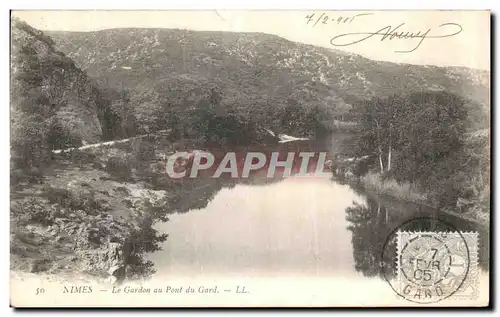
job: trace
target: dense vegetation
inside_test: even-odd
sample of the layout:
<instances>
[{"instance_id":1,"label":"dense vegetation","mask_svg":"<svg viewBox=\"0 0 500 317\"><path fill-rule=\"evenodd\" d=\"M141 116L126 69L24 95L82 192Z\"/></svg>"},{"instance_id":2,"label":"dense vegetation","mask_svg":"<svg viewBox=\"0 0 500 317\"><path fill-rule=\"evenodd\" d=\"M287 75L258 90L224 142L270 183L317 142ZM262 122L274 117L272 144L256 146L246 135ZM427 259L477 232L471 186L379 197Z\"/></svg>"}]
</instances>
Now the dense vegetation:
<instances>
[{"instance_id":1,"label":"dense vegetation","mask_svg":"<svg viewBox=\"0 0 500 317\"><path fill-rule=\"evenodd\" d=\"M84 142L90 143L114 137L108 132L111 128L109 120L112 116L102 99L102 95L91 79L73 63L73 61L54 48L54 42L47 36L18 19L13 19L12 23L11 64L11 88L10 92L11 102L11 148L13 168L40 167L51 160L51 150L80 145Z\"/></svg>"},{"instance_id":2,"label":"dense vegetation","mask_svg":"<svg viewBox=\"0 0 500 317\"><path fill-rule=\"evenodd\" d=\"M216 108L219 117L226 114L231 117L230 121L244 123L245 128L257 126L293 135L315 137L339 126L336 121L351 121L349 114L352 104L375 97L384 98L397 94L422 91L446 91L475 100L487 109L489 76L487 72L463 68L446 68L377 62L355 55L319 47L292 42L273 35L257 33L206 32L168 29L112 29L93 32L48 32L60 48L103 87L126 97L123 102L113 101L118 109L124 109L124 102L130 107L120 116L132 119L126 122L136 122L140 132L147 127L151 131L168 128L175 122L184 126L181 130L190 134L190 125L194 126L192 114L207 104L214 90L219 96Z\"/></svg>"},{"instance_id":3,"label":"dense vegetation","mask_svg":"<svg viewBox=\"0 0 500 317\"><path fill-rule=\"evenodd\" d=\"M378 172L380 183L396 181L395 187L410 184L414 190L424 194L429 201L439 207L454 208L459 199L475 204L485 211L489 210L489 167L490 163L489 142L489 118L485 113L481 119L469 115L470 109L478 109L480 105L451 93L443 92L424 92L389 97L384 99L376 98L354 105L353 114L359 124L357 133L351 141L353 154L358 156L369 155L371 159L366 162L368 166L359 175L364 174L369 170ZM364 179L376 183L371 178Z\"/></svg>"},{"instance_id":4,"label":"dense vegetation","mask_svg":"<svg viewBox=\"0 0 500 317\"><path fill-rule=\"evenodd\" d=\"M261 142L265 134L255 121L245 120L242 116L223 106L220 91L208 83L190 86L200 94L188 98L192 92L189 87L170 82L163 94L149 94L138 103L138 96L130 93L127 89L119 90L100 85L89 78L85 72L79 69L71 59L57 50L51 38L20 20L14 18L12 22L11 83L11 135L12 171L23 170L25 174L38 174L52 161L52 150L80 146L84 144L134 136L140 134L153 133L159 130L169 130L173 139L186 138L197 138L201 141L233 144L255 142ZM22 173L14 172L18 177ZM13 182L18 180L15 176Z\"/></svg>"}]
</instances>

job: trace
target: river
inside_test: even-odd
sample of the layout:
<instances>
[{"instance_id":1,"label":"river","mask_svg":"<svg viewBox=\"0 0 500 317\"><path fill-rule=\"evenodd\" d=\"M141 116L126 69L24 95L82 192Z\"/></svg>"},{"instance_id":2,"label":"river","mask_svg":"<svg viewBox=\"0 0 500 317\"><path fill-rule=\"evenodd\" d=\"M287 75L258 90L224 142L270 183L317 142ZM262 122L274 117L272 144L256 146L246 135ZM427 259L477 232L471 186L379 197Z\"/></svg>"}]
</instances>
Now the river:
<instances>
[{"instance_id":1,"label":"river","mask_svg":"<svg viewBox=\"0 0 500 317\"><path fill-rule=\"evenodd\" d=\"M479 231L479 266L483 277L488 275L489 247L489 234L487 229L453 216L442 214L426 207L371 195L332 179L292 176L275 182L260 184L238 183L233 186L221 188L199 208L193 208L186 212L172 214L167 222L157 224L156 229L169 235L161 251L151 254L148 258L155 263L156 276L185 277L192 279L244 279L255 287L271 290L270 277L284 285L320 288L323 282L341 283L347 292L362 292L367 287L381 290L379 294L365 295L363 303L368 303L375 298L390 295L390 288L384 278L379 265L381 252L387 237L392 230L409 219L422 216L437 217L451 224L460 231ZM341 303L351 303L340 292L334 297ZM329 297L326 303L337 303ZM313 280L321 284L308 285ZM305 290L301 299L308 298Z\"/></svg>"}]
</instances>

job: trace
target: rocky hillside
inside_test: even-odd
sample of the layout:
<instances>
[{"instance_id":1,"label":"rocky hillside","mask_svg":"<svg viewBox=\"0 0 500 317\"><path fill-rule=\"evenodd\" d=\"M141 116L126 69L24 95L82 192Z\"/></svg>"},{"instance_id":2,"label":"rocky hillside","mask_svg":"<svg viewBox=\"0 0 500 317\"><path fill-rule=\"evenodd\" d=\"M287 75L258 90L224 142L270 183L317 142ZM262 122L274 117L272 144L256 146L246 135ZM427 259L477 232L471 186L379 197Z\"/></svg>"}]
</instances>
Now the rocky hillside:
<instances>
[{"instance_id":1,"label":"rocky hillside","mask_svg":"<svg viewBox=\"0 0 500 317\"><path fill-rule=\"evenodd\" d=\"M44 160L51 150L66 146L79 145L84 141L90 143L95 142L107 137L111 137L108 132L109 128L105 119L109 114L103 102L100 92L93 81L69 58L63 53L57 50L52 39L20 20L13 18L11 31L11 117L13 158L22 165Z\"/></svg>"},{"instance_id":2,"label":"rocky hillside","mask_svg":"<svg viewBox=\"0 0 500 317\"><path fill-rule=\"evenodd\" d=\"M67 155L58 155L51 167L44 169L44 176L40 183L20 182L11 187L11 206L10 210L11 230L11 269L36 273L43 272L60 274L64 273L83 274L105 279L111 276L118 280L128 277L145 276L153 272L152 263L144 260L143 254L158 250L161 243L166 240L166 235L158 234L152 227L152 223L160 218L166 222L166 211L156 218L153 209L167 207L163 202L166 191L149 189L140 179L132 179L131 173L126 175L115 166L106 165L107 158L119 155L126 158L127 152L115 148L103 149L89 149L85 152L74 151Z\"/></svg>"},{"instance_id":3,"label":"rocky hillside","mask_svg":"<svg viewBox=\"0 0 500 317\"><path fill-rule=\"evenodd\" d=\"M477 102L480 116L489 109L489 73L484 71L453 67L421 66L374 61L354 54L292 42L273 35L257 33L205 32L173 29L112 29L94 32L48 32L59 48L104 86L118 90L128 90L135 107L148 107L152 102L186 106L214 87L221 92L223 105L249 117L255 117L270 126L282 125L284 109L297 104L304 109L319 110L338 117L345 113L351 104L360 99L423 91L445 91L457 94Z\"/></svg>"}]
</instances>

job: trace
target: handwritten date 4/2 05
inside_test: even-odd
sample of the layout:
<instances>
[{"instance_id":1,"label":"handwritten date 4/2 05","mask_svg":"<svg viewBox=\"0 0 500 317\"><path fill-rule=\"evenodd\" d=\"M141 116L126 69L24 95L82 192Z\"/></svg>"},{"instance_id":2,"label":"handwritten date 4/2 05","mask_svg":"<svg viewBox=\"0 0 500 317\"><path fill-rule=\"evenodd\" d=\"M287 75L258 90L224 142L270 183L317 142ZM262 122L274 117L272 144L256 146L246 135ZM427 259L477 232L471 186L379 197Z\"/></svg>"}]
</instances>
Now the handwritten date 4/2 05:
<instances>
[{"instance_id":1,"label":"handwritten date 4/2 05","mask_svg":"<svg viewBox=\"0 0 500 317\"><path fill-rule=\"evenodd\" d=\"M373 13L362 13L350 16L332 16L325 13L320 14L312 13L313 14L306 15L305 18L307 22L305 23L308 24L312 24L313 27L317 25L318 23L325 24L333 23L336 24L349 24L353 22L356 18L363 16L369 15L373 15Z\"/></svg>"}]
</instances>

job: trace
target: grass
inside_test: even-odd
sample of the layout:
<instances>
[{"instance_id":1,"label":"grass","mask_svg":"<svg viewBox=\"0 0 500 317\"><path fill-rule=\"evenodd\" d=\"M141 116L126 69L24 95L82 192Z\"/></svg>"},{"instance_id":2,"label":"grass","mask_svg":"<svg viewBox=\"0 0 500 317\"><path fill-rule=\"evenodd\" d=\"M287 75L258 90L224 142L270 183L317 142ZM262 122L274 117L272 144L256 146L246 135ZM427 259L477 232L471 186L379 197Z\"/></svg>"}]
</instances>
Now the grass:
<instances>
[{"instance_id":1,"label":"grass","mask_svg":"<svg viewBox=\"0 0 500 317\"><path fill-rule=\"evenodd\" d=\"M436 203L429 199L429 197L420 189L416 185L406 182L397 182L396 180L388 178L386 179L379 173L370 172L359 178L358 184L368 192L382 196L386 196L401 200L428 206L436 209ZM479 208L474 212L466 213L468 214L458 213L452 209L441 209L446 213L454 215L466 220L474 222L483 225L488 226L490 222L490 213L483 210L489 210L488 206L487 208Z\"/></svg>"},{"instance_id":2,"label":"grass","mask_svg":"<svg viewBox=\"0 0 500 317\"><path fill-rule=\"evenodd\" d=\"M357 127L357 123L355 122L344 121L334 120L333 125L334 128L338 131L347 131L345 132L351 131L355 131Z\"/></svg>"},{"instance_id":3,"label":"grass","mask_svg":"<svg viewBox=\"0 0 500 317\"><path fill-rule=\"evenodd\" d=\"M402 200L415 202L422 203L427 200L427 196L418 188L413 184L405 182L398 182L393 179L384 179L381 174L377 173L369 172L364 176L360 177L360 182L363 187L367 190L373 192L377 194L390 196Z\"/></svg>"}]
</instances>

